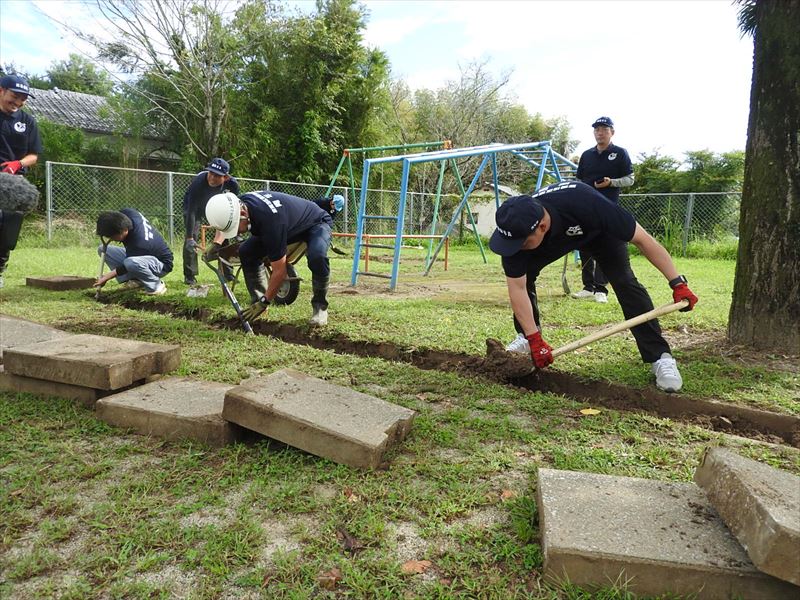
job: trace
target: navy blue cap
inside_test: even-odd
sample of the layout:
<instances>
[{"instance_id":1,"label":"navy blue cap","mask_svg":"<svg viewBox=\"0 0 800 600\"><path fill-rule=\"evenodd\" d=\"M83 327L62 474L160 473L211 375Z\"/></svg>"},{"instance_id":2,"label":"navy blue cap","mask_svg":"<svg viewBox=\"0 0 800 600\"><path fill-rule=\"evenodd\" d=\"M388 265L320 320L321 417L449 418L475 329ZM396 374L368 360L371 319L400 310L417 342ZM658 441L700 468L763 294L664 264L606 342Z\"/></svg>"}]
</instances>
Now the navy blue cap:
<instances>
[{"instance_id":1,"label":"navy blue cap","mask_svg":"<svg viewBox=\"0 0 800 600\"><path fill-rule=\"evenodd\" d=\"M605 116L601 116L595 120L595 121L592 125L593 129L594 128L602 126L606 126L611 128L615 127L613 121L610 117Z\"/></svg>"},{"instance_id":2,"label":"navy blue cap","mask_svg":"<svg viewBox=\"0 0 800 600\"><path fill-rule=\"evenodd\" d=\"M36 98L30 91L30 87L27 80L17 75L4 75L0 81L0 87L14 92L24 94L29 96L32 98Z\"/></svg>"},{"instance_id":3,"label":"navy blue cap","mask_svg":"<svg viewBox=\"0 0 800 600\"><path fill-rule=\"evenodd\" d=\"M230 166L228 162L221 158L213 158L207 167L207 171L209 171L218 175L228 175L230 170Z\"/></svg>"},{"instance_id":4,"label":"navy blue cap","mask_svg":"<svg viewBox=\"0 0 800 600\"><path fill-rule=\"evenodd\" d=\"M544 216L544 210L540 202L527 194L508 198L498 209L495 218L497 227L490 239L489 246L492 251L501 256L511 256L520 251L526 239L536 228Z\"/></svg>"}]
</instances>

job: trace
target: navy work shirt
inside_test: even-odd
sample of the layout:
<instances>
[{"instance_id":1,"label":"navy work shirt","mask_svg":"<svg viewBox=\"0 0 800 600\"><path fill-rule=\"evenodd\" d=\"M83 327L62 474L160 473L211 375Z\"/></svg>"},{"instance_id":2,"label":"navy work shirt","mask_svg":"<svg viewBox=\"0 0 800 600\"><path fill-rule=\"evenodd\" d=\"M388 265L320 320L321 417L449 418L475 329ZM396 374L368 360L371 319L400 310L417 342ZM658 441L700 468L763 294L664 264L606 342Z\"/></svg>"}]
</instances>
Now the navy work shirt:
<instances>
[{"instance_id":1,"label":"navy work shirt","mask_svg":"<svg viewBox=\"0 0 800 600\"><path fill-rule=\"evenodd\" d=\"M33 116L21 110L17 110L9 115L0 110L0 162L19 160L30 154L41 154L42 150L41 138L37 124Z\"/></svg>"},{"instance_id":2,"label":"navy work shirt","mask_svg":"<svg viewBox=\"0 0 800 600\"><path fill-rule=\"evenodd\" d=\"M616 179L630 175L634 172L628 152L624 148L617 146L612 143L602 152L598 152L596 146L582 153L576 173L577 179L593 187L594 182L605 177ZM606 188L596 190L615 203L619 201L620 188L610 186Z\"/></svg>"},{"instance_id":3,"label":"navy work shirt","mask_svg":"<svg viewBox=\"0 0 800 600\"><path fill-rule=\"evenodd\" d=\"M204 170L194 177L184 195L183 204L184 223L187 237L193 235L197 222L202 220L208 200L214 195L228 191L238 195L240 190L238 182L235 178L231 177L220 186L213 187L208 184L207 173L209 172Z\"/></svg>"},{"instance_id":4,"label":"navy work shirt","mask_svg":"<svg viewBox=\"0 0 800 600\"><path fill-rule=\"evenodd\" d=\"M126 215L133 223L122 243L125 248L127 257L142 256L154 256L164 264L164 273L170 273L173 268L173 253L162 236L142 214L133 208L124 208L119 211ZM118 275L123 275L126 271L122 265L117 270Z\"/></svg>"},{"instance_id":5,"label":"navy work shirt","mask_svg":"<svg viewBox=\"0 0 800 600\"><path fill-rule=\"evenodd\" d=\"M569 252L605 238L628 242L633 238L637 222L631 213L608 200L597 190L583 183L571 181L550 185L531 196L538 199L549 214L551 219L550 227L539 247L532 250L522 250L511 256L502 258L502 264L505 275L511 278L519 278L529 273L529 262L535 261L539 268L556 261Z\"/></svg>"},{"instance_id":6,"label":"navy work shirt","mask_svg":"<svg viewBox=\"0 0 800 600\"><path fill-rule=\"evenodd\" d=\"M258 191L242 195L240 199L248 208L251 235L260 238L268 250L267 255L271 261L276 261L286 255L287 245L299 241L306 241L307 232L315 225L326 221L331 226L332 220L329 214L315 203L289 194L267 191Z\"/></svg>"}]
</instances>

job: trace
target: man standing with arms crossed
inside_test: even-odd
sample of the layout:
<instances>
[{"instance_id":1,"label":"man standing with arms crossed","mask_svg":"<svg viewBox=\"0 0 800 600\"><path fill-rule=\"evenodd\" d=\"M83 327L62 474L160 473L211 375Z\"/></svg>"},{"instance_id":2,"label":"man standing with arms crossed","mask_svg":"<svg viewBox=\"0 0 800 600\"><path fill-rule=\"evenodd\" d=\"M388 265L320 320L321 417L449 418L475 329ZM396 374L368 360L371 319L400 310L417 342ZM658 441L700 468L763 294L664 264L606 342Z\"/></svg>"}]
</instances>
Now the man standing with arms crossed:
<instances>
[{"instance_id":1,"label":"man standing with arms crossed","mask_svg":"<svg viewBox=\"0 0 800 600\"><path fill-rule=\"evenodd\" d=\"M614 134L614 124L611 118L602 115L592 125L597 146L585 151L580 157L576 175L577 179L593 187L615 204L619 203L620 188L631 186L634 182L633 168L628 152L623 148L615 145L610 141ZM582 250L581 254L583 290L572 294L572 298L581 299L593 298L597 303L607 303L608 280L590 253Z\"/></svg>"},{"instance_id":2,"label":"man standing with arms crossed","mask_svg":"<svg viewBox=\"0 0 800 600\"><path fill-rule=\"evenodd\" d=\"M195 176L189 186L184 196L183 208L185 231L185 242L183 250L183 271L185 284L192 286L197 284L196 278L198 274L197 240L200 233L201 225L207 203L212 196L228 191L239 195L239 185L236 179L230 176L230 164L222 158L213 158L204 171ZM230 268L223 266L226 278L232 279Z\"/></svg>"},{"instance_id":3,"label":"man standing with arms crossed","mask_svg":"<svg viewBox=\"0 0 800 600\"><path fill-rule=\"evenodd\" d=\"M22 175L37 162L42 146L40 134L34 117L20 109L31 95L29 86L26 80L16 75L7 75L0 78L0 172ZM3 288L3 274L7 266L11 251L15 248L22 225L23 213L9 211L0 211L0 288Z\"/></svg>"}]
</instances>

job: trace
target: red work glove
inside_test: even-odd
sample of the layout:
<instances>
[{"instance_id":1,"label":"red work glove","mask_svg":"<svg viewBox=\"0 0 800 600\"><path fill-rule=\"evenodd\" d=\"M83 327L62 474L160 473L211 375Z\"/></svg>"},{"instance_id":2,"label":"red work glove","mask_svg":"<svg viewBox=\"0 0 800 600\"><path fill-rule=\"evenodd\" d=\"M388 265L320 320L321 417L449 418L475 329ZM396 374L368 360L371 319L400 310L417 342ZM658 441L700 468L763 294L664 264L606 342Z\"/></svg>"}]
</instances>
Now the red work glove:
<instances>
[{"instance_id":1,"label":"red work glove","mask_svg":"<svg viewBox=\"0 0 800 600\"><path fill-rule=\"evenodd\" d=\"M680 309L680 312L684 312L691 311L698 300L697 296L691 291L686 283L681 283L673 287L673 299L676 303L684 300L688 300L689 304L687 307Z\"/></svg>"},{"instance_id":2,"label":"red work glove","mask_svg":"<svg viewBox=\"0 0 800 600\"><path fill-rule=\"evenodd\" d=\"M19 160L5 162L0 164L0 170L5 173L11 174L15 174L20 171L23 167Z\"/></svg>"},{"instance_id":3,"label":"red work glove","mask_svg":"<svg viewBox=\"0 0 800 600\"><path fill-rule=\"evenodd\" d=\"M530 348L532 360L537 368L544 368L553 363L554 359L552 353L552 349L543 339L540 332L536 332L536 333L526 336Z\"/></svg>"}]
</instances>

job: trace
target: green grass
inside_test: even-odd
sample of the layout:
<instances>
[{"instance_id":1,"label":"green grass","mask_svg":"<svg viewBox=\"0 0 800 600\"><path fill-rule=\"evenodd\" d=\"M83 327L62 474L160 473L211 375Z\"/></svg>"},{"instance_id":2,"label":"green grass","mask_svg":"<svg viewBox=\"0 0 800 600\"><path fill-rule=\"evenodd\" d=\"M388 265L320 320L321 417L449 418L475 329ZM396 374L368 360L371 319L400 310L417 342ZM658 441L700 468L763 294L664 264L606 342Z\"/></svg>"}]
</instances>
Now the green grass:
<instances>
[{"instance_id":1,"label":"green grass","mask_svg":"<svg viewBox=\"0 0 800 600\"><path fill-rule=\"evenodd\" d=\"M25 287L24 278L31 275L96 275L97 258L92 249L23 248L15 250L0 298L0 312L52 324L67 330L182 345L181 374L233 384L258 372L290 367L418 411L414 427L385 470L359 472L267 440L214 449L191 443L166 443L121 431L97 420L92 411L66 401L0 392L0 598L514 598L633 598L623 581L593 595L570 584L550 585L539 577L543 567L534 497L538 466L689 482L706 446L726 445L747 456L800 474L800 453L790 448L748 441L655 416L606 410L593 417L575 416L584 405L556 395L526 392L462 374L421 370L405 363L341 354L215 328L201 322L95 302L90 291L52 292ZM429 277L420 276L422 251L404 250L398 291L390 294L385 281L363 278L353 290L348 287L352 261L334 256L330 325L322 335L484 355L486 337L509 340L513 332L500 265L493 255L485 266L475 248L451 248L449 271L436 264ZM797 414L798 376L780 356L757 363L723 344L735 264L730 261L688 259L677 262L701 300L693 313L674 313L661 322L682 368L687 393ZM560 263L545 270L539 283L546 338L556 347L623 318L617 304L600 305L569 300L561 292ZM642 388L652 385L631 339L624 334L557 359L557 369ZM206 299L186 299L179 266L167 278L169 292L161 300L230 317L233 311L215 288ZM309 314L310 276L301 261L302 294L293 306L271 308L268 318L304 327ZM661 275L639 257L633 257L634 269L659 305L672 299ZM432 562L423 574L405 575L400 566L409 560ZM321 576L335 569L341 577L330 590ZM570 284L577 290L580 275L571 267ZM103 293L119 297L112 282ZM388 272L388 263L376 262L372 267ZM214 283L207 268L200 282Z\"/></svg>"}]
</instances>

